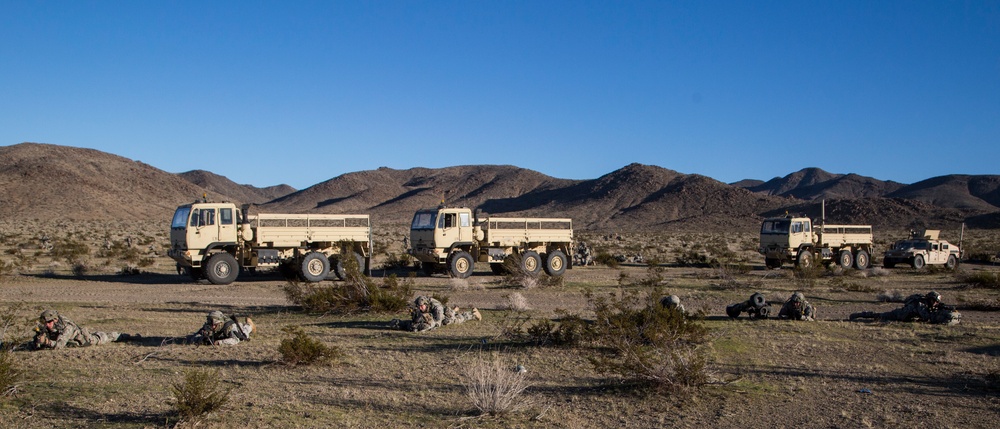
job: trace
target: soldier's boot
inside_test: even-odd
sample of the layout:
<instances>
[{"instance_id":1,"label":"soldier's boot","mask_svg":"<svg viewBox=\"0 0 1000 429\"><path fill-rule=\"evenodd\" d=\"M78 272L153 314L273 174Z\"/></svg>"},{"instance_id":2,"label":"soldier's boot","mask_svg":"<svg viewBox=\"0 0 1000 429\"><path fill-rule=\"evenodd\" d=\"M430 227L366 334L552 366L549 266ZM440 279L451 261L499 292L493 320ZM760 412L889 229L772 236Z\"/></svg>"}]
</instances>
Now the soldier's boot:
<instances>
[{"instance_id":1,"label":"soldier's boot","mask_svg":"<svg viewBox=\"0 0 1000 429\"><path fill-rule=\"evenodd\" d=\"M480 321L482 320L482 316L478 309L477 308L473 308L472 310L472 314L474 318L478 321Z\"/></svg>"},{"instance_id":2,"label":"soldier's boot","mask_svg":"<svg viewBox=\"0 0 1000 429\"><path fill-rule=\"evenodd\" d=\"M253 320L249 317L245 318L246 324L250 325L250 334L255 333L256 329L256 325Z\"/></svg>"},{"instance_id":3,"label":"soldier's boot","mask_svg":"<svg viewBox=\"0 0 1000 429\"><path fill-rule=\"evenodd\" d=\"M854 320L861 318L862 319L872 319L877 318L877 314L871 311L863 311L865 312L860 312L851 314L849 318L853 321Z\"/></svg>"}]
</instances>

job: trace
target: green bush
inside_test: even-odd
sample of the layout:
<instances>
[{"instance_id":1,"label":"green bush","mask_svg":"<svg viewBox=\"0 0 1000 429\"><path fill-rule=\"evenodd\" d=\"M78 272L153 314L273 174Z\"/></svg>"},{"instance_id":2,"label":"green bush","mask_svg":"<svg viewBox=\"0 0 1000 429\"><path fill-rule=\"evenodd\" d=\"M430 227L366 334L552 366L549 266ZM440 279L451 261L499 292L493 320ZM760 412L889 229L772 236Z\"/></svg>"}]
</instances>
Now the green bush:
<instances>
[{"instance_id":1,"label":"green bush","mask_svg":"<svg viewBox=\"0 0 1000 429\"><path fill-rule=\"evenodd\" d=\"M194 421L209 413L219 410L227 403L231 389L224 389L220 384L218 371L198 370L193 370L186 373L184 381L173 385L172 390L174 397L174 407L183 421Z\"/></svg>"},{"instance_id":2,"label":"green bush","mask_svg":"<svg viewBox=\"0 0 1000 429\"><path fill-rule=\"evenodd\" d=\"M556 323L548 319L543 319L536 322L527 329L527 333L532 342L538 345L578 346L591 339L593 335L592 325L578 315L574 314L566 314L561 311L557 310L557 315L561 316Z\"/></svg>"},{"instance_id":3,"label":"green bush","mask_svg":"<svg viewBox=\"0 0 1000 429\"><path fill-rule=\"evenodd\" d=\"M1000 274L994 272L980 271L976 271L967 273L958 276L960 281L974 287L996 289L1000 288Z\"/></svg>"},{"instance_id":4,"label":"green bush","mask_svg":"<svg viewBox=\"0 0 1000 429\"><path fill-rule=\"evenodd\" d=\"M20 383L23 378L24 373L18 366L14 360L13 353L6 348L0 348L0 397L11 397L16 395L19 390Z\"/></svg>"},{"instance_id":5,"label":"green bush","mask_svg":"<svg viewBox=\"0 0 1000 429\"><path fill-rule=\"evenodd\" d=\"M601 251L594 258L594 262L598 264L602 264L612 268L616 268L620 266L620 262L612 255L609 253Z\"/></svg>"},{"instance_id":6,"label":"green bush","mask_svg":"<svg viewBox=\"0 0 1000 429\"><path fill-rule=\"evenodd\" d=\"M281 360L284 364L293 366L302 365L324 364L342 356L342 354L339 349L328 346L319 341L308 336L301 327L295 326L289 326L282 329L283 332L292 335L293 338L283 339L280 344L278 350L282 357Z\"/></svg>"},{"instance_id":7,"label":"green bush","mask_svg":"<svg viewBox=\"0 0 1000 429\"><path fill-rule=\"evenodd\" d=\"M325 313L329 312L343 314L361 311L384 312L396 312L406 308L412 292L414 278L410 277L401 282L394 274L384 278L381 285L377 285L374 280L359 273L356 268L346 270L348 274L343 286L326 286L310 283L303 284L293 279L289 279L284 288L288 300L301 306L306 313ZM344 264L348 266L357 264Z\"/></svg>"},{"instance_id":8,"label":"green bush","mask_svg":"<svg viewBox=\"0 0 1000 429\"><path fill-rule=\"evenodd\" d=\"M680 394L687 393L707 383L710 341L707 329L699 322L684 316L680 311L660 306L659 299L664 293L656 288L644 296L635 290L621 290L616 293L599 296L587 293L588 303L597 317L593 327L593 341L598 347L595 355L588 358L599 372L616 375L649 387L658 392L668 394Z\"/></svg>"}]
</instances>

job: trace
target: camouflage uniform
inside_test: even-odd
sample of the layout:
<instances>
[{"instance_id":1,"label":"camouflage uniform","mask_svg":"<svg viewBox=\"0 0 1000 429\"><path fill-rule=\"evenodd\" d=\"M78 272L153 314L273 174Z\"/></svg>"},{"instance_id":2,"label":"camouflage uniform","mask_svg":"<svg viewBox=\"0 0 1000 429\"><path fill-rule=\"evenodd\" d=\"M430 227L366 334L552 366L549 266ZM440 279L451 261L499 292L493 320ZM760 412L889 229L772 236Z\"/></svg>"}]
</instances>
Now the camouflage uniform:
<instances>
[{"instance_id":1,"label":"camouflage uniform","mask_svg":"<svg viewBox=\"0 0 1000 429\"><path fill-rule=\"evenodd\" d=\"M809 302L805 300L804 295L800 292L795 292L783 305L779 311L778 315L779 319L803 320L810 321L814 320L815 315L815 311L813 307Z\"/></svg>"},{"instance_id":2,"label":"camouflage uniform","mask_svg":"<svg viewBox=\"0 0 1000 429\"><path fill-rule=\"evenodd\" d=\"M679 296L673 295L669 295L661 298L660 303L662 307L669 308L676 308L681 314L686 314L685 308L680 302Z\"/></svg>"},{"instance_id":3,"label":"camouflage uniform","mask_svg":"<svg viewBox=\"0 0 1000 429\"><path fill-rule=\"evenodd\" d=\"M883 321L920 321L935 324L941 324L954 325L960 323L961 315L958 311L948 307L943 304L939 293L932 291L925 295L914 294L906 298L904 306L888 312L878 313L869 311L851 314L850 319L854 320L859 318Z\"/></svg>"},{"instance_id":4,"label":"camouflage uniform","mask_svg":"<svg viewBox=\"0 0 1000 429\"><path fill-rule=\"evenodd\" d=\"M114 332L107 333L103 332L90 332L86 327L81 327L70 320L61 316L55 310L46 310L40 315L33 342L34 349L60 349L66 347L82 347L105 344L121 340L123 341L131 339L131 335Z\"/></svg>"},{"instance_id":5,"label":"camouflage uniform","mask_svg":"<svg viewBox=\"0 0 1000 429\"><path fill-rule=\"evenodd\" d=\"M228 318L220 311L212 311L208 315L205 323L200 330L188 337L188 343L211 345L235 345L242 341L247 341L252 333L256 330L254 322L248 316L245 320L246 323L239 323L234 317Z\"/></svg>"},{"instance_id":6,"label":"camouflage uniform","mask_svg":"<svg viewBox=\"0 0 1000 429\"><path fill-rule=\"evenodd\" d=\"M411 319L408 324L404 323L399 326L403 329L418 332L427 331L445 325L461 323L472 319L481 320L481 315L476 307L466 312L459 312L458 307L452 308L445 307L436 299L423 296L418 296L414 301L411 315Z\"/></svg>"}]
</instances>

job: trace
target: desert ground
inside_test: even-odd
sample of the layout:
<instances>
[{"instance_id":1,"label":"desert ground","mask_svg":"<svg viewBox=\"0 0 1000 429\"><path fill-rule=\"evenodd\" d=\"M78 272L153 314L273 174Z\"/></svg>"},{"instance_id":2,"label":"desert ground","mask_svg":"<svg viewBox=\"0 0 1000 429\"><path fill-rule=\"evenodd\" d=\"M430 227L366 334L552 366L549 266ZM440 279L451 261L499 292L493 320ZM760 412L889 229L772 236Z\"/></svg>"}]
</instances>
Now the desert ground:
<instances>
[{"instance_id":1,"label":"desert ground","mask_svg":"<svg viewBox=\"0 0 1000 429\"><path fill-rule=\"evenodd\" d=\"M797 276L791 266L768 271L755 251L755 235L578 233L597 252L632 257L619 266L578 266L568 271L560 285L527 284L492 275L484 265L470 279L458 280L442 275L412 278L414 293L447 295L449 305L480 308L484 318L419 334L390 329L388 321L406 314L304 314L284 296L285 280L275 274L242 275L236 283L224 286L191 282L163 255L167 232L138 226L82 223L0 224L0 310L17 315L3 340L26 339L40 311L51 308L89 329L143 334L142 341L82 348L12 353L14 364L26 373L12 396L0 398L0 427L150 427L449 427L599 428L610 427L996 427L1000 405L1000 289L970 285L970 274L1000 275L1000 267L987 261L962 263L955 272L933 269L822 270L813 276ZM562 312L594 317L584 293L602 294L631 289L647 290L652 279L666 291L677 295L711 332L710 382L688 395L663 396L599 371L589 360L590 348L541 346L500 336L517 318L552 319ZM480 415L465 392L468 365L492 358L512 367L523 364L528 388L517 398L518 408L500 415ZM936 290L964 314L957 326L847 321L850 313L863 310L887 311L902 305L885 299ZM197 421L178 422L171 390L190 370L214 369L230 392L225 408ZM724 308L759 291L778 307L793 291L802 291L819 313L815 322L726 318ZM252 316L259 328L249 341L230 347L186 345L177 340L199 329L209 310ZM299 326L315 338L342 351L343 357L323 367L282 365L278 348L288 326ZM399 252L404 228L397 226L376 237L375 281L391 274L408 279L409 271L379 269L387 253ZM967 251L996 255L997 232L967 231ZM725 259L721 264L685 266L693 252ZM648 266L651 259L660 262L658 275Z\"/></svg>"}]
</instances>

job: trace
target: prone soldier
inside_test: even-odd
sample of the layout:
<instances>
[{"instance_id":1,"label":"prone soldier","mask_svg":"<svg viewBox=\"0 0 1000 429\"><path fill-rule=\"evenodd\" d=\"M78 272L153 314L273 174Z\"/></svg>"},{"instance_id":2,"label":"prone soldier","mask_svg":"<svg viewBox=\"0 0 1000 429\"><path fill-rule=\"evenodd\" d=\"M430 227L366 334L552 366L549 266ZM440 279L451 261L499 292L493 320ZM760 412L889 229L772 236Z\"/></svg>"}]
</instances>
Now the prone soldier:
<instances>
[{"instance_id":1,"label":"prone soldier","mask_svg":"<svg viewBox=\"0 0 1000 429\"><path fill-rule=\"evenodd\" d=\"M101 345L113 342L128 341L141 338L139 334L130 335L117 332L90 332L88 328L79 326L70 320L59 315L57 311L49 309L42 312L40 316L36 327L32 345L34 349L60 349L66 347L83 347L95 345Z\"/></svg>"},{"instance_id":2,"label":"prone soldier","mask_svg":"<svg viewBox=\"0 0 1000 429\"><path fill-rule=\"evenodd\" d=\"M195 333L188 337L188 343L211 345L234 345L240 342L249 340L250 335L256 331L256 326L252 319L248 317L245 318L245 323L240 323L235 315L233 315L227 318L221 311L216 310L208 313L205 324Z\"/></svg>"},{"instance_id":3,"label":"prone soldier","mask_svg":"<svg viewBox=\"0 0 1000 429\"><path fill-rule=\"evenodd\" d=\"M394 318L392 325L403 330L418 332L427 331L445 325L461 323L472 319L479 320L483 320L478 308L474 308L470 311L464 312L460 312L459 307L450 308L444 306L439 300L421 295L416 297L411 307L411 319L408 321L400 321Z\"/></svg>"},{"instance_id":4,"label":"prone soldier","mask_svg":"<svg viewBox=\"0 0 1000 429\"><path fill-rule=\"evenodd\" d=\"M915 294L908 296L904 302L904 306L887 312L879 313L868 311L851 314L849 320L864 319L872 319L882 321L919 321L938 324L954 325L960 323L961 315L953 306L944 305L940 294L934 290L925 295Z\"/></svg>"},{"instance_id":5,"label":"prone soldier","mask_svg":"<svg viewBox=\"0 0 1000 429\"><path fill-rule=\"evenodd\" d=\"M784 319L814 321L815 311L813 306L807 301L801 292L794 292L790 298L784 303L779 311L778 316L779 319Z\"/></svg>"}]
</instances>

